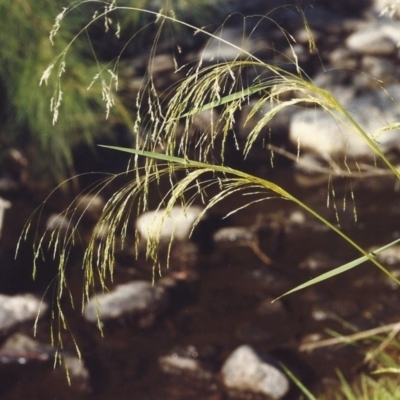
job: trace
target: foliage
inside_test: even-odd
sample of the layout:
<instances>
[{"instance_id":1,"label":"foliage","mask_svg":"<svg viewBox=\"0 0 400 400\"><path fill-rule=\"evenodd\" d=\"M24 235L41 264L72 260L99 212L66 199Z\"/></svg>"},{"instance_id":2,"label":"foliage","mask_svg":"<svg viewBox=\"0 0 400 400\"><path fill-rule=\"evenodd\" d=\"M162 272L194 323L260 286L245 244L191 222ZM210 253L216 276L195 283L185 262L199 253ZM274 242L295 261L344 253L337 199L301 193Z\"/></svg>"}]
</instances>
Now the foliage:
<instances>
[{"instance_id":1,"label":"foliage","mask_svg":"<svg viewBox=\"0 0 400 400\"><path fill-rule=\"evenodd\" d=\"M93 85L91 92L86 90L106 59L99 59L92 53L91 42L104 38L104 24L100 28L94 24L91 32L80 32L81 27L90 19L94 11L93 5L89 4L78 10L72 10L66 22L66 28L59 32L53 46L48 39L55 15L59 14L63 1L46 1L36 2L29 0L14 1L7 0L0 2L0 14L7 17L2 19L2 30L7 33L0 38L1 54L0 71L1 103L0 120L1 132L0 141L3 150L11 146L18 146L26 151L33 161L33 169L42 184L48 179L64 180L68 170L73 171L72 148L78 144L83 143L95 144L96 138L111 136L110 125L101 124L106 120L102 98L101 86ZM50 101L54 87L57 87L60 70L48 81L51 86L39 88L39 82L45 68L53 62L54 55L59 53L71 44L74 43L74 49L63 69L63 81L68 90L58 93L63 99L62 111L58 124L51 124ZM123 112L123 106L117 102L116 113L118 119L130 124L130 115Z\"/></svg>"}]
</instances>

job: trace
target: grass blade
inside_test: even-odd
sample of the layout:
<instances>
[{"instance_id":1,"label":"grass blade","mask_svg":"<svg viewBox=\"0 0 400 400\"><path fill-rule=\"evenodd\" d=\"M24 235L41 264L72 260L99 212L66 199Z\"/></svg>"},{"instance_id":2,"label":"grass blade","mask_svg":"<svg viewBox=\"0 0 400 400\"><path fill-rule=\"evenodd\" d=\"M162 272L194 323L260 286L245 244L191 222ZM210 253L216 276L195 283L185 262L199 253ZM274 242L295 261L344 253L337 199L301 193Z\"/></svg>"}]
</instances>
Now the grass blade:
<instances>
[{"instance_id":1,"label":"grass blade","mask_svg":"<svg viewBox=\"0 0 400 400\"><path fill-rule=\"evenodd\" d=\"M315 396L310 392L294 374L282 363L279 363L281 367L284 371L295 384L301 391L306 397L309 400L317 400Z\"/></svg>"},{"instance_id":2,"label":"grass blade","mask_svg":"<svg viewBox=\"0 0 400 400\"><path fill-rule=\"evenodd\" d=\"M379 253L400 242L400 238L368 254L368 256L363 256L357 259L343 265L325 273L315 278L292 289L272 301L275 301L285 296L308 287L321 282L325 280L333 277L349 270L367 261L369 261Z\"/></svg>"},{"instance_id":3,"label":"grass blade","mask_svg":"<svg viewBox=\"0 0 400 400\"><path fill-rule=\"evenodd\" d=\"M228 95L204 105L202 107L196 108L178 117L180 118L178 119L186 117L191 116L200 112L212 109L218 106L230 103L236 100L242 99L260 91L264 90L270 87L270 84L261 84L263 85L258 85L250 87Z\"/></svg>"},{"instance_id":4,"label":"grass blade","mask_svg":"<svg viewBox=\"0 0 400 400\"><path fill-rule=\"evenodd\" d=\"M216 172L220 172L226 174L232 174L242 178L247 181L259 185L267 190L271 190L283 198L293 201L314 216L344 239L350 244L364 255L359 258L332 270L294 288L275 299L275 301L285 296L313 285L347 271L361 264L366 261L371 261L387 275L400 286L400 281L395 277L375 259L376 254L400 242L400 238L368 254L356 243L344 233L305 204L300 201L282 188L272 182L264 180L234 169L220 165L214 165L203 162L194 161L181 157L176 157L160 153L152 152L136 149L112 146L100 146L112 149L164 161L170 163L174 163L193 168L201 168Z\"/></svg>"}]
</instances>

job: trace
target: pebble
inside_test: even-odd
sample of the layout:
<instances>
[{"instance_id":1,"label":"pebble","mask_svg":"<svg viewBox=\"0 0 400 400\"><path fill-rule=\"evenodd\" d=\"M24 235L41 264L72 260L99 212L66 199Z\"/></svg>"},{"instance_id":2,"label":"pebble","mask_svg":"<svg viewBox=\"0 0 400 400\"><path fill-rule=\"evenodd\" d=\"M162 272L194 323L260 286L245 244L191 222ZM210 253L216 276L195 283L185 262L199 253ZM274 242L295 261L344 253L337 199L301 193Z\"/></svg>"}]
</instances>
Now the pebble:
<instances>
[{"instance_id":1,"label":"pebble","mask_svg":"<svg viewBox=\"0 0 400 400\"><path fill-rule=\"evenodd\" d=\"M372 3L372 7L375 12L376 12L380 15L386 15L390 17L395 18L400 16L400 5L398 1L394 0L373 0Z\"/></svg>"},{"instance_id":2,"label":"pebble","mask_svg":"<svg viewBox=\"0 0 400 400\"><path fill-rule=\"evenodd\" d=\"M376 259L381 263L388 265L395 265L400 263L400 244L398 244L390 247L381 252L376 255ZM372 252L373 252L379 248L379 246L374 246L367 251Z\"/></svg>"},{"instance_id":3,"label":"pebble","mask_svg":"<svg viewBox=\"0 0 400 400\"><path fill-rule=\"evenodd\" d=\"M83 392L89 391L91 390L90 383L90 375L89 371L86 367L84 361L78 357L69 354L65 354L63 358L64 366L67 369L69 378L71 379L71 385Z\"/></svg>"},{"instance_id":4,"label":"pebble","mask_svg":"<svg viewBox=\"0 0 400 400\"><path fill-rule=\"evenodd\" d=\"M339 121L323 110L318 109L301 111L293 115L290 124L290 140L296 146L300 145L300 150L315 153L328 160L337 155L342 155L346 154L350 157L373 157L374 153L364 140ZM387 88L387 94L380 89L372 91L357 98L348 104L347 110L372 139L377 130L386 125L397 122L400 116L396 103L400 100L400 85L396 84ZM400 138L397 131L393 129L384 132L376 137L375 143L383 151L399 148L400 144Z\"/></svg>"},{"instance_id":5,"label":"pebble","mask_svg":"<svg viewBox=\"0 0 400 400\"><path fill-rule=\"evenodd\" d=\"M375 28L371 28L355 32L347 38L345 43L348 48L353 51L361 54L377 56L389 56L395 53L396 49L396 45L391 38L388 37L382 30L378 30Z\"/></svg>"},{"instance_id":6,"label":"pebble","mask_svg":"<svg viewBox=\"0 0 400 400\"><path fill-rule=\"evenodd\" d=\"M46 225L46 229L52 232L56 230L58 234L65 235L68 231L73 229L73 226L71 222L65 215L54 213L53 213L47 218Z\"/></svg>"},{"instance_id":7,"label":"pebble","mask_svg":"<svg viewBox=\"0 0 400 400\"><path fill-rule=\"evenodd\" d=\"M168 296L165 288L160 286L154 285L146 281L134 281L124 284L118 285L108 293L99 294L91 298L85 306L83 315L86 320L93 323L100 321L121 318L119 317L128 316L137 318L139 327L146 328L152 325L157 316L168 306Z\"/></svg>"},{"instance_id":8,"label":"pebble","mask_svg":"<svg viewBox=\"0 0 400 400\"><path fill-rule=\"evenodd\" d=\"M33 320L38 316L42 316L46 312L48 305L40 299L30 294L10 296L0 294L0 330L6 330L16 325L21 322Z\"/></svg>"},{"instance_id":9,"label":"pebble","mask_svg":"<svg viewBox=\"0 0 400 400\"><path fill-rule=\"evenodd\" d=\"M0 239L4 221L4 217L5 211L11 207L12 206L11 202L0 197Z\"/></svg>"},{"instance_id":10,"label":"pebble","mask_svg":"<svg viewBox=\"0 0 400 400\"><path fill-rule=\"evenodd\" d=\"M188 240L194 223L197 221L203 211L203 208L198 206L183 207L179 206L174 206L169 213L164 209L146 212L139 216L136 222L136 228L143 240L155 240L159 239L160 242L168 243L173 235L174 240L179 240L183 241Z\"/></svg>"},{"instance_id":11,"label":"pebble","mask_svg":"<svg viewBox=\"0 0 400 400\"><path fill-rule=\"evenodd\" d=\"M289 390L289 383L288 379L284 373L274 365L276 363L271 359L265 361L259 357L253 348L248 345L242 345L232 352L224 364L221 371L224 384L227 388L245 392L259 393L268 396L272 399L277 400L283 398Z\"/></svg>"},{"instance_id":12,"label":"pebble","mask_svg":"<svg viewBox=\"0 0 400 400\"><path fill-rule=\"evenodd\" d=\"M76 212L79 217L82 215L83 220L93 222L97 222L100 218L103 211L105 205L105 201L103 197L97 194L87 194L85 195L81 195L76 198L75 203L76 208Z\"/></svg>"},{"instance_id":13,"label":"pebble","mask_svg":"<svg viewBox=\"0 0 400 400\"><path fill-rule=\"evenodd\" d=\"M6 340L0 349L0 362L9 364L10 363L26 364L30 361L48 361L54 354L54 350L53 346L39 342L21 333L15 333Z\"/></svg>"},{"instance_id":14,"label":"pebble","mask_svg":"<svg viewBox=\"0 0 400 400\"><path fill-rule=\"evenodd\" d=\"M235 27L227 27L223 28L212 37L204 48L198 53L198 59L201 59L206 62L220 62L237 60L243 57L247 58L247 53L254 53L260 49L260 41L252 39L251 37L247 37L243 30L243 26L239 26ZM271 47L266 43L262 43L264 51L269 49Z\"/></svg>"},{"instance_id":15,"label":"pebble","mask_svg":"<svg viewBox=\"0 0 400 400\"><path fill-rule=\"evenodd\" d=\"M243 227L228 227L219 229L213 236L214 243L222 244L241 245L247 245L247 244L258 240L257 234L249 228Z\"/></svg>"},{"instance_id":16,"label":"pebble","mask_svg":"<svg viewBox=\"0 0 400 400\"><path fill-rule=\"evenodd\" d=\"M206 379L211 378L212 374L204 368L200 359L200 355L198 349L192 345L180 346L174 349L171 353L159 358L159 364L161 369L166 373L176 375L188 374L196 377Z\"/></svg>"}]
</instances>

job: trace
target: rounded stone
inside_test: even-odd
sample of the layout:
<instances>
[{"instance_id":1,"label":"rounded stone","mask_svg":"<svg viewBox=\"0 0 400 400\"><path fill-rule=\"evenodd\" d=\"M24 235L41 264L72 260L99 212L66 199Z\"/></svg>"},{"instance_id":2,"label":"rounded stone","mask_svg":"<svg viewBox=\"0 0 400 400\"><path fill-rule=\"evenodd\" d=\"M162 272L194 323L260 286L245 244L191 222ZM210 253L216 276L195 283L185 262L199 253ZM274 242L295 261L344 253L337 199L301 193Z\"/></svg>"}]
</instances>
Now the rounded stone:
<instances>
[{"instance_id":1,"label":"rounded stone","mask_svg":"<svg viewBox=\"0 0 400 400\"><path fill-rule=\"evenodd\" d=\"M222 368L222 373L223 381L226 387L237 390L264 394L275 400L281 399L289 390L289 381L285 374L271 363L262 360L256 353L253 348L247 345L242 345L235 350L227 359Z\"/></svg>"}]
</instances>

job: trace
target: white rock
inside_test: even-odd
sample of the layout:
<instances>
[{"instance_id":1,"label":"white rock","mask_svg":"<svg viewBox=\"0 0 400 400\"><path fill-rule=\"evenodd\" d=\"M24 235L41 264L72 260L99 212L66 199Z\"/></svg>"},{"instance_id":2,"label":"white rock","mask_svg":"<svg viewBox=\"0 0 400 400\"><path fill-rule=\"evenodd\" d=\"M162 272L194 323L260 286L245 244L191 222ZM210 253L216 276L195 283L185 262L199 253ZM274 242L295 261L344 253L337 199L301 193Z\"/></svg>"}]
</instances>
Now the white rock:
<instances>
[{"instance_id":1,"label":"white rock","mask_svg":"<svg viewBox=\"0 0 400 400\"><path fill-rule=\"evenodd\" d=\"M73 228L73 227L70 220L64 215L55 213L53 213L47 218L46 225L46 229L50 231L54 231L56 230L65 234L68 230Z\"/></svg>"},{"instance_id":2,"label":"white rock","mask_svg":"<svg viewBox=\"0 0 400 400\"><path fill-rule=\"evenodd\" d=\"M356 152L361 154L366 153L371 154L367 146L362 140L355 137L349 133L347 128L342 124L338 123L332 116L321 110L307 110L295 114L290 121L290 139L293 144L300 146L301 151L311 151L319 154L324 158L328 159L332 156L343 153L345 149L348 151L350 147L355 147ZM355 140L357 143L351 146Z\"/></svg>"},{"instance_id":3,"label":"white rock","mask_svg":"<svg viewBox=\"0 0 400 400\"><path fill-rule=\"evenodd\" d=\"M369 29L361 30L354 33L349 36L346 40L346 46L351 50L361 54L365 54L379 56L387 56L393 54L396 50L396 44L385 32L380 29L376 29L376 27L372 27Z\"/></svg>"},{"instance_id":4,"label":"white rock","mask_svg":"<svg viewBox=\"0 0 400 400\"><path fill-rule=\"evenodd\" d=\"M71 378L75 379L79 379L83 381L88 385L89 376L89 372L87 368L85 366L84 362L78 357L66 354L63 356L63 360L65 363L65 367L66 367Z\"/></svg>"},{"instance_id":5,"label":"white rock","mask_svg":"<svg viewBox=\"0 0 400 400\"><path fill-rule=\"evenodd\" d=\"M111 292L97 295L89 300L84 309L84 318L90 322L98 322L98 319L103 320L115 319L127 315L137 317L143 321L138 324L143 326L151 325L156 316L165 308L168 302L168 298L165 288L153 285L146 281L134 281L126 284L122 284L115 287Z\"/></svg>"},{"instance_id":6,"label":"white rock","mask_svg":"<svg viewBox=\"0 0 400 400\"><path fill-rule=\"evenodd\" d=\"M136 222L136 227L142 239L149 240L159 239L160 242L168 242L171 238L172 235L175 240L187 240L189 236L194 223L199 217L203 210L200 206L193 206L185 208L178 206L174 206L169 214L166 213L166 209L161 209L147 212L139 216Z\"/></svg>"},{"instance_id":7,"label":"white rock","mask_svg":"<svg viewBox=\"0 0 400 400\"><path fill-rule=\"evenodd\" d=\"M77 197L75 201L76 203L76 212L78 216L82 216L83 219L90 221L97 222L102 214L105 204L105 200L101 195L97 194L88 194L84 195L81 195Z\"/></svg>"},{"instance_id":8,"label":"white rock","mask_svg":"<svg viewBox=\"0 0 400 400\"><path fill-rule=\"evenodd\" d=\"M224 364L221 371L224 383L228 388L235 389L241 391L249 391L255 393L261 393L266 395L273 399L281 399L289 391L289 382L286 376L276 367L260 359L253 349L247 345L242 345L235 350L229 357Z\"/></svg>"},{"instance_id":9,"label":"white rock","mask_svg":"<svg viewBox=\"0 0 400 400\"><path fill-rule=\"evenodd\" d=\"M382 14L386 15L390 17L399 17L400 15L400 1L398 0L373 0L372 5L373 3L373 9L377 12L382 15Z\"/></svg>"},{"instance_id":10,"label":"white rock","mask_svg":"<svg viewBox=\"0 0 400 400\"><path fill-rule=\"evenodd\" d=\"M44 314L48 307L48 305L41 300L30 294L10 296L0 294L0 330L7 329L21 322L35 319L38 315L40 316Z\"/></svg>"},{"instance_id":11,"label":"white rock","mask_svg":"<svg viewBox=\"0 0 400 400\"><path fill-rule=\"evenodd\" d=\"M263 51L263 53L269 53L270 44L264 39L258 38L256 39L250 38L244 33L243 26L238 27L233 27L223 28L215 33L215 37L211 38L203 50L199 53L198 57L206 62L215 62L232 61L242 57L248 58L247 53L251 54L256 52Z\"/></svg>"},{"instance_id":12,"label":"white rock","mask_svg":"<svg viewBox=\"0 0 400 400\"><path fill-rule=\"evenodd\" d=\"M0 239L3 226L5 210L10 208L11 207L11 203L8 201L2 198L0 198Z\"/></svg>"},{"instance_id":13,"label":"white rock","mask_svg":"<svg viewBox=\"0 0 400 400\"><path fill-rule=\"evenodd\" d=\"M318 154L322 157L329 159L333 156L346 154L351 157L363 156L372 157L374 153L363 139L347 125L326 112L319 109L301 111L293 115L290 124L290 140L294 145L300 144L300 149ZM398 130L388 130L378 135L377 131L384 126L398 122L400 118L400 112L396 104L400 99L400 85L393 85L387 89L389 96L383 90L377 90L360 97L349 103L346 107L349 113L384 152L400 146L400 134Z\"/></svg>"},{"instance_id":14,"label":"white rock","mask_svg":"<svg viewBox=\"0 0 400 400\"><path fill-rule=\"evenodd\" d=\"M380 29L382 32L384 34L389 38L399 47L400 39L400 25L397 21L393 21L389 19L386 19L385 21L380 24Z\"/></svg>"},{"instance_id":15,"label":"white rock","mask_svg":"<svg viewBox=\"0 0 400 400\"><path fill-rule=\"evenodd\" d=\"M203 367L201 360L199 359L199 355L196 348L190 345L188 346L183 346L177 349L166 355L159 357L159 365L163 372L175 375L179 375L188 374L193 377L207 379L211 377L211 373Z\"/></svg>"},{"instance_id":16,"label":"white rock","mask_svg":"<svg viewBox=\"0 0 400 400\"><path fill-rule=\"evenodd\" d=\"M254 243L257 239L257 234L250 229L245 227L226 227L218 230L214 233L213 238L214 242L219 243L228 243L237 245L241 244Z\"/></svg>"},{"instance_id":17,"label":"white rock","mask_svg":"<svg viewBox=\"0 0 400 400\"><path fill-rule=\"evenodd\" d=\"M389 55L394 54L400 42L400 24L387 16L380 16L382 17L372 19L371 22L361 22L357 28L357 30L346 39L346 44L348 48L361 54L378 55ZM398 2L397 10L400 11L400 2ZM390 0L394 3L395 0Z\"/></svg>"},{"instance_id":18,"label":"white rock","mask_svg":"<svg viewBox=\"0 0 400 400\"><path fill-rule=\"evenodd\" d=\"M29 360L40 361L48 361L51 356L54 356L54 347L48 344L39 342L21 333L15 333L8 338L1 347L1 351L3 354L0 358L3 363L13 363L26 364Z\"/></svg>"},{"instance_id":19,"label":"white rock","mask_svg":"<svg viewBox=\"0 0 400 400\"><path fill-rule=\"evenodd\" d=\"M400 262L400 245L396 244L381 252L376 255L376 259L381 263L383 263L387 265L392 265L399 264ZM379 248L379 246L375 246L370 249L369 248L369 252L373 252Z\"/></svg>"},{"instance_id":20,"label":"white rock","mask_svg":"<svg viewBox=\"0 0 400 400\"><path fill-rule=\"evenodd\" d=\"M160 366L162 367L164 371L168 372L172 370L186 371L195 372L200 368L199 361L195 359L187 358L180 356L176 354L169 355L160 357L159 362Z\"/></svg>"}]
</instances>

